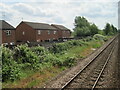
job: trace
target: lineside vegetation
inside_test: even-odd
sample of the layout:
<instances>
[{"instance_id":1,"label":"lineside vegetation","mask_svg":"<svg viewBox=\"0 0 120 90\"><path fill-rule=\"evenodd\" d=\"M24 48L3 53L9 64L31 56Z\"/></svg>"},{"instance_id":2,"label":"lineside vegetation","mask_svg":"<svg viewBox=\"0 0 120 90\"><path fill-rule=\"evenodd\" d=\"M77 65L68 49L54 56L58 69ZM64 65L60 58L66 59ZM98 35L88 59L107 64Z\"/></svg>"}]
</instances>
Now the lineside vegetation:
<instances>
[{"instance_id":1,"label":"lineside vegetation","mask_svg":"<svg viewBox=\"0 0 120 90\"><path fill-rule=\"evenodd\" d=\"M26 70L30 70L35 71L40 70L42 72L44 68L53 66L56 67L60 67L58 68L65 67L69 67L73 66L76 62L76 57L72 56L67 57L67 56L64 58L60 57L60 56L65 54L70 48L73 48L79 46L79 47L88 46L88 42L95 40L101 40L106 41L107 39L107 38L102 36L96 35L92 38L93 37L89 37L79 40L74 40L61 43L57 43L55 44L51 47L47 49L46 49L43 47L39 46L30 48L27 44L23 45L19 45L13 49L12 50L6 47L2 46L2 66L3 64L2 73L3 76L2 79L3 82L12 81L12 82L16 80L20 79L21 76L23 72L21 71Z\"/></svg>"}]
</instances>

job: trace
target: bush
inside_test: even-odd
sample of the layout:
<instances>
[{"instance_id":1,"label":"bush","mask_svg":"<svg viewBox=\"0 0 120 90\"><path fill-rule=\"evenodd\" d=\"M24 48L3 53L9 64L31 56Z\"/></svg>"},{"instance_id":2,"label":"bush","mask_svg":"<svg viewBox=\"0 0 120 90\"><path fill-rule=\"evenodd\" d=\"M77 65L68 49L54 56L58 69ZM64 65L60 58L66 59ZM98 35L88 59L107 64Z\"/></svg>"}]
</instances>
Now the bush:
<instances>
[{"instance_id":1,"label":"bush","mask_svg":"<svg viewBox=\"0 0 120 90\"><path fill-rule=\"evenodd\" d=\"M65 43L56 43L58 44L54 44L49 50L53 53L59 53L68 49L69 46Z\"/></svg>"},{"instance_id":2,"label":"bush","mask_svg":"<svg viewBox=\"0 0 120 90\"><path fill-rule=\"evenodd\" d=\"M63 66L71 67L72 66L75 64L75 57L66 57L66 58L63 63Z\"/></svg>"},{"instance_id":3,"label":"bush","mask_svg":"<svg viewBox=\"0 0 120 90\"><path fill-rule=\"evenodd\" d=\"M9 80L12 81L19 79L20 79L21 71L19 67L18 68L17 64L13 63L15 65L3 65L2 72L2 81L4 82Z\"/></svg>"},{"instance_id":4,"label":"bush","mask_svg":"<svg viewBox=\"0 0 120 90\"><path fill-rule=\"evenodd\" d=\"M62 43L59 43L55 44L51 47L49 49L50 52L55 54L56 53L60 53L69 49L70 48L72 48L74 46L79 46L86 45L86 43L81 40L73 40L71 41L66 42Z\"/></svg>"},{"instance_id":5,"label":"bush","mask_svg":"<svg viewBox=\"0 0 120 90\"><path fill-rule=\"evenodd\" d=\"M107 41L108 40L107 37L99 34L96 34L92 37L96 40L100 40Z\"/></svg>"},{"instance_id":6,"label":"bush","mask_svg":"<svg viewBox=\"0 0 120 90\"><path fill-rule=\"evenodd\" d=\"M2 81L4 82L8 80L9 80L13 81L20 78L21 72L19 67L18 66L17 62L14 61L12 55L13 57L13 52L9 49L5 47L2 47Z\"/></svg>"},{"instance_id":7,"label":"bush","mask_svg":"<svg viewBox=\"0 0 120 90\"><path fill-rule=\"evenodd\" d=\"M86 43L81 40L73 40L71 41L61 43L57 43L52 46L54 47L50 47L49 50L48 50L43 47L33 47L29 48L26 44L24 45L19 45L12 50L8 49L10 48L2 47L2 61L3 69L2 67L3 82L5 82L9 80L12 81L19 79L20 79L21 73L23 73L23 70L33 70L35 71L39 69L42 73L43 72L43 69L52 67L50 66L61 67L70 67L74 65L75 63L75 58L73 57L60 57L60 54L64 54L64 52L70 48L75 47L73 46L78 46L87 45ZM89 38L86 40L90 40Z\"/></svg>"},{"instance_id":8,"label":"bush","mask_svg":"<svg viewBox=\"0 0 120 90\"><path fill-rule=\"evenodd\" d=\"M31 48L32 52L36 53L38 56L41 56L46 54L47 52L47 51L44 47L38 46L37 47L33 47Z\"/></svg>"},{"instance_id":9,"label":"bush","mask_svg":"<svg viewBox=\"0 0 120 90\"><path fill-rule=\"evenodd\" d=\"M32 51L27 45L19 45L21 46L17 46L14 50L14 56L16 60L16 62L19 62L17 63L21 64L30 63L28 64L32 67L29 68L33 69L37 69L39 65L36 64L39 64L40 60L38 56L34 53Z\"/></svg>"}]
</instances>

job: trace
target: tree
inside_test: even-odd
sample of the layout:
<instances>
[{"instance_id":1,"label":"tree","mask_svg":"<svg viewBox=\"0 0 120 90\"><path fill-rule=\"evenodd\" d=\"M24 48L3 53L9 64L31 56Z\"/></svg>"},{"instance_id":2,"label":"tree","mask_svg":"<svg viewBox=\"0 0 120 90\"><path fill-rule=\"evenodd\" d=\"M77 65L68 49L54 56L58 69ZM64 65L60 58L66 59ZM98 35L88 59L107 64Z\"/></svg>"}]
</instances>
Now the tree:
<instances>
[{"instance_id":1,"label":"tree","mask_svg":"<svg viewBox=\"0 0 120 90\"><path fill-rule=\"evenodd\" d=\"M89 36L91 34L89 29L90 28L86 27L81 28L77 27L76 30L77 28L76 33L77 38L78 37L85 36Z\"/></svg>"},{"instance_id":2,"label":"tree","mask_svg":"<svg viewBox=\"0 0 120 90\"><path fill-rule=\"evenodd\" d=\"M107 23L104 30L105 35L110 35L112 31L111 25L108 23Z\"/></svg>"},{"instance_id":3,"label":"tree","mask_svg":"<svg viewBox=\"0 0 120 90\"><path fill-rule=\"evenodd\" d=\"M98 34L99 29L98 28L95 24L92 24L90 27L91 35Z\"/></svg>"},{"instance_id":4,"label":"tree","mask_svg":"<svg viewBox=\"0 0 120 90\"><path fill-rule=\"evenodd\" d=\"M118 29L119 34L120 33L120 29Z\"/></svg>"},{"instance_id":5,"label":"tree","mask_svg":"<svg viewBox=\"0 0 120 90\"><path fill-rule=\"evenodd\" d=\"M112 24L111 26L112 28L112 32L115 34L118 32L116 26L115 28Z\"/></svg>"},{"instance_id":6,"label":"tree","mask_svg":"<svg viewBox=\"0 0 120 90\"><path fill-rule=\"evenodd\" d=\"M92 24L89 22L88 21L86 18L79 16L78 15L75 19L75 25L74 23L75 27L74 29L75 35L75 36L79 37L84 36L88 36L96 34L98 34L99 29L98 28L95 24Z\"/></svg>"},{"instance_id":7,"label":"tree","mask_svg":"<svg viewBox=\"0 0 120 90\"><path fill-rule=\"evenodd\" d=\"M90 23L88 22L86 18L79 16L78 15L75 19L75 25L74 23L75 27L74 29L75 35L75 36L79 37L84 36L89 36L90 35L90 31L89 26L90 28Z\"/></svg>"},{"instance_id":8,"label":"tree","mask_svg":"<svg viewBox=\"0 0 120 90\"><path fill-rule=\"evenodd\" d=\"M79 16L78 15L75 19L75 29L77 27L81 28L85 27L89 27L90 25L90 24L87 20L86 18Z\"/></svg>"},{"instance_id":9,"label":"tree","mask_svg":"<svg viewBox=\"0 0 120 90\"><path fill-rule=\"evenodd\" d=\"M113 35L117 33L118 32L116 27L113 27L115 26L108 24L110 23L107 23L104 29L105 36L106 35Z\"/></svg>"}]
</instances>

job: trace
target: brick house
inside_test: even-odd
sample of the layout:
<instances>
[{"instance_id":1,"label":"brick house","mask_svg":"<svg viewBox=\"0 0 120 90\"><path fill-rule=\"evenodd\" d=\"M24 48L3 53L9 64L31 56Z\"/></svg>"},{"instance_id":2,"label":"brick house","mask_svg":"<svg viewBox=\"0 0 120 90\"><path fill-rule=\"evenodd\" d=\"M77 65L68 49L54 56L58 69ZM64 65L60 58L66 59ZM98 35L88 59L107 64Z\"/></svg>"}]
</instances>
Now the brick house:
<instances>
[{"instance_id":1,"label":"brick house","mask_svg":"<svg viewBox=\"0 0 120 90\"><path fill-rule=\"evenodd\" d=\"M62 25L51 24L51 26L55 27L58 31L58 37L61 38L70 38L71 34L71 31L69 29Z\"/></svg>"},{"instance_id":2,"label":"brick house","mask_svg":"<svg viewBox=\"0 0 120 90\"><path fill-rule=\"evenodd\" d=\"M58 40L58 30L50 25L48 24L42 23L28 22L22 21L16 28L16 41L19 42L27 42L25 41L34 42L40 42L45 41L48 40L46 41L54 40Z\"/></svg>"},{"instance_id":3,"label":"brick house","mask_svg":"<svg viewBox=\"0 0 120 90\"><path fill-rule=\"evenodd\" d=\"M12 45L16 43L15 36L15 28L11 25L5 21L4 20L0 20L0 44L7 44L5 45L11 44Z\"/></svg>"}]
</instances>

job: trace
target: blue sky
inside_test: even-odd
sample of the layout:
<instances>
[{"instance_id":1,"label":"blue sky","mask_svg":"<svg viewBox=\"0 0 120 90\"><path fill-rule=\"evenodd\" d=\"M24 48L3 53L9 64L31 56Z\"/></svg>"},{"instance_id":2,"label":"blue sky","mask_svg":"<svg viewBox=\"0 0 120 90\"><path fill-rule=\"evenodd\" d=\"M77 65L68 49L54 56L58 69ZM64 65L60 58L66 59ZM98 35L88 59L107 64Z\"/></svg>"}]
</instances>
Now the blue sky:
<instances>
[{"instance_id":1,"label":"blue sky","mask_svg":"<svg viewBox=\"0 0 120 90\"><path fill-rule=\"evenodd\" d=\"M72 29L74 28L74 20L76 16L83 16L87 18L91 23L95 23L100 29L103 29L106 23L108 22L116 26L117 28L118 24L118 15L117 10L118 12L118 5L117 7L118 0L114 0L114 3L113 0L90 0L84 0L84 3L83 0L45 0L24 0L2 0L2 2L0 2L0 10L1 16L0 14L0 19L3 19L7 21L15 27L23 20L26 21L38 22L43 23L55 24L59 24L64 25L69 28Z\"/></svg>"}]
</instances>

